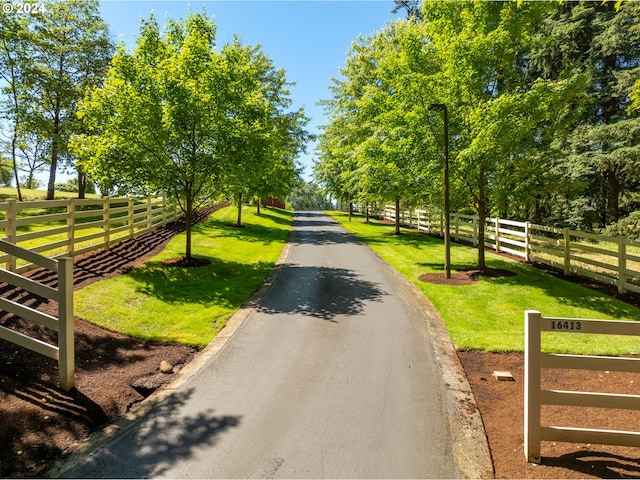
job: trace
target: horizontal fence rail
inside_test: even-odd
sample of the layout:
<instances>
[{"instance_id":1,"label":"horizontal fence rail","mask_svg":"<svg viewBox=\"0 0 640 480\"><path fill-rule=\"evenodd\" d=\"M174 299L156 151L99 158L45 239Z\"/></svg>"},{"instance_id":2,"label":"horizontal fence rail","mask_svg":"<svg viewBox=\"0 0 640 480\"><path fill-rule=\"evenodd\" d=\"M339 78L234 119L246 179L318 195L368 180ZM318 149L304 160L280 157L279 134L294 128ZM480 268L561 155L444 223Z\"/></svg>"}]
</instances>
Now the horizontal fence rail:
<instances>
[{"instance_id":1,"label":"horizontal fence rail","mask_svg":"<svg viewBox=\"0 0 640 480\"><path fill-rule=\"evenodd\" d=\"M541 332L546 331L572 333L584 333L640 336L640 322L543 317L539 311L527 310L525 314L525 403L524 416L525 456L528 462L541 463L541 441L601 444L640 447L640 432L580 428L561 426L541 426L541 405L555 405L571 407L592 407L618 409L640 410L640 395L550 390L541 390L541 368L636 372L640 371L640 359L636 358L554 354L542 353Z\"/></svg>"},{"instance_id":2,"label":"horizontal fence rail","mask_svg":"<svg viewBox=\"0 0 640 480\"><path fill-rule=\"evenodd\" d=\"M165 197L140 199L104 197L100 199L74 199L18 202L12 199L0 203L0 232L4 231L4 240L47 257L75 256L101 248L107 249L111 244L146 233L156 227L164 225L179 218L181 214L175 203L166 201ZM36 268L36 264L27 259L17 260L16 255L6 252L0 258L0 264L5 264L7 270L21 273Z\"/></svg>"},{"instance_id":3,"label":"horizontal fence rail","mask_svg":"<svg viewBox=\"0 0 640 480\"><path fill-rule=\"evenodd\" d=\"M24 334L7 327L0 325L0 338L21 346L58 361L59 367L59 380L61 388L69 391L74 385L75 368L74 351L73 283L73 259L69 257L52 259L22 248L0 239L0 250L7 252L14 257L22 258L33 264L58 273L58 288L53 288L7 270L0 269L0 281L17 286L32 293L57 302L58 306L58 318L49 315L7 299L0 298L0 309L58 332L57 344L51 344Z\"/></svg>"},{"instance_id":4,"label":"horizontal fence rail","mask_svg":"<svg viewBox=\"0 0 640 480\"><path fill-rule=\"evenodd\" d=\"M485 245L499 253L506 253L523 259L528 262L535 262L561 270L566 275L574 274L593 279L599 282L616 286L621 294L630 291L640 293L640 242L621 237L613 237L576 231L566 228L556 228L524 222L495 218L485 218L484 231ZM433 209L415 209L400 211L400 223L404 226L417 229L431 235L443 236L444 228L444 218L441 211ZM467 215L452 213L450 217L450 233L453 240L478 246L479 219L477 215ZM396 217L395 207L386 205L384 208L368 208L369 215L394 222Z\"/></svg>"}]
</instances>

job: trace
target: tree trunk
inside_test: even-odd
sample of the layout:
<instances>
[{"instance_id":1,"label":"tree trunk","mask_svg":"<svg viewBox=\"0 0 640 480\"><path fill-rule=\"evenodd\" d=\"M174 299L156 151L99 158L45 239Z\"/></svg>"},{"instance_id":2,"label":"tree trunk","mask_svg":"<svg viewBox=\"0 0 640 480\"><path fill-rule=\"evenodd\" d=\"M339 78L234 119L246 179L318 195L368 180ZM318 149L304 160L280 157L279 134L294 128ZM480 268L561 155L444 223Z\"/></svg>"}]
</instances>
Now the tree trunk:
<instances>
[{"instance_id":1,"label":"tree trunk","mask_svg":"<svg viewBox=\"0 0 640 480\"><path fill-rule=\"evenodd\" d=\"M261 213L261 198L258 197L257 202L257 214L260 215Z\"/></svg>"},{"instance_id":2,"label":"tree trunk","mask_svg":"<svg viewBox=\"0 0 640 480\"><path fill-rule=\"evenodd\" d=\"M400 198L396 196L395 205L396 212L395 223L395 235L400 235Z\"/></svg>"},{"instance_id":3,"label":"tree trunk","mask_svg":"<svg viewBox=\"0 0 640 480\"><path fill-rule=\"evenodd\" d=\"M242 197L242 192L238 192L238 207L237 218L237 222L236 226L240 227L241 225L242 227L242 201L243 195Z\"/></svg>"},{"instance_id":4,"label":"tree trunk","mask_svg":"<svg viewBox=\"0 0 640 480\"><path fill-rule=\"evenodd\" d=\"M486 270L485 255L485 231L486 207L485 188L484 175L480 175L479 190L477 209L478 219L478 246L477 259L478 257L477 266L479 270Z\"/></svg>"},{"instance_id":5,"label":"tree trunk","mask_svg":"<svg viewBox=\"0 0 640 480\"><path fill-rule=\"evenodd\" d=\"M366 205L366 222L367 224L370 223L369 214L369 202L367 202Z\"/></svg>"},{"instance_id":6,"label":"tree trunk","mask_svg":"<svg viewBox=\"0 0 640 480\"><path fill-rule=\"evenodd\" d=\"M22 197L20 184L17 164L16 155L17 132L14 128L14 135L12 141L12 158L14 174L15 177L18 201L22 201Z\"/></svg>"},{"instance_id":7,"label":"tree trunk","mask_svg":"<svg viewBox=\"0 0 640 480\"><path fill-rule=\"evenodd\" d=\"M185 257L188 261L192 259L192 250L191 246L192 240L192 229L193 207L193 199L188 195L186 199L185 225L186 235Z\"/></svg>"},{"instance_id":8,"label":"tree trunk","mask_svg":"<svg viewBox=\"0 0 640 480\"><path fill-rule=\"evenodd\" d=\"M60 100L59 95L56 98L56 106L54 116L54 120L52 140L51 162L49 178L47 190L47 200L53 200L55 197L55 183L58 158L58 154L60 139Z\"/></svg>"},{"instance_id":9,"label":"tree trunk","mask_svg":"<svg viewBox=\"0 0 640 480\"><path fill-rule=\"evenodd\" d=\"M350 223L352 220L353 205L350 194L349 196L348 203L348 217Z\"/></svg>"},{"instance_id":10,"label":"tree trunk","mask_svg":"<svg viewBox=\"0 0 640 480\"><path fill-rule=\"evenodd\" d=\"M87 182L85 173L78 171L78 199L85 199L86 197L86 182Z\"/></svg>"}]
</instances>

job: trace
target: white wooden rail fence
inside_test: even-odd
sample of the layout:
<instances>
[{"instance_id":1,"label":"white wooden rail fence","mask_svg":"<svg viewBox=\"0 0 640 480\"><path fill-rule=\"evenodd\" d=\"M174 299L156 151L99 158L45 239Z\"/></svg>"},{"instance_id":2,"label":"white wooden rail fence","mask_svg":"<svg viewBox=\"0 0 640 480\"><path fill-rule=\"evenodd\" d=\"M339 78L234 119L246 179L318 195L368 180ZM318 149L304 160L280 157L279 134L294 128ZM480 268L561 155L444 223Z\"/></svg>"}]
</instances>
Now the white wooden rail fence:
<instances>
[{"instance_id":1,"label":"white wooden rail fence","mask_svg":"<svg viewBox=\"0 0 640 480\"><path fill-rule=\"evenodd\" d=\"M58 344L53 345L0 325L1 338L59 361L60 387L68 391L74 384L73 256L97 249L106 248L115 242L134 237L177 219L180 215L176 204L168 204L165 198L148 198L140 200L105 197L101 199L77 199L19 202L12 200L0 203L0 212L4 212L4 219L0 220L0 229L4 229L5 237L0 239L0 264L5 264L6 268L0 268L0 281L22 288L32 293L58 302L58 318L46 314L4 298L0 298L0 309L58 332ZM43 267L58 274L58 289L34 281L19 274L39 267ZM18 212L28 209L58 209L63 211L56 213L22 215ZM28 249L17 244L27 242Z\"/></svg>"},{"instance_id":2,"label":"white wooden rail fence","mask_svg":"<svg viewBox=\"0 0 640 480\"><path fill-rule=\"evenodd\" d=\"M0 203L0 212L4 212L4 219L0 220L0 230L4 230L4 239L10 243L18 245L49 257L73 256L102 248L108 248L113 243L145 233L158 226L166 224L180 217L180 212L174 203L168 203L164 197L140 199L105 197L101 199L74 199L18 202L12 199ZM0 257L0 264L6 264L6 270L22 272L38 267L33 264L17 264L14 254L8 252ZM61 211L56 213L24 215L24 210L56 209Z\"/></svg>"},{"instance_id":3,"label":"white wooden rail fence","mask_svg":"<svg viewBox=\"0 0 640 480\"><path fill-rule=\"evenodd\" d=\"M627 335L640 336L640 326L639 322L576 319L543 317L539 311L525 311L525 411L524 415L525 455L528 462L541 463L541 441L601 444L640 447L640 432L594 429L541 425L541 405L558 405L574 407L594 407L618 409L640 410L640 395L616 394L550 390L541 390L541 368L571 369L605 371L636 372L640 371L640 358L547 354L541 352L541 331L576 333Z\"/></svg>"},{"instance_id":4,"label":"white wooden rail fence","mask_svg":"<svg viewBox=\"0 0 640 480\"><path fill-rule=\"evenodd\" d=\"M0 309L41 325L58 332L58 343L54 345L25 335L4 326L0 325L0 338L4 339L58 361L60 385L62 389L69 390L74 386L74 374L75 370L74 353L73 281L73 259L69 257L52 259L9 243L5 239L0 239L0 250L7 252L15 257L23 258L34 265L45 268L58 274L58 288L56 289L4 269L0 269L0 281L17 286L37 295L56 301L58 305L58 318L49 315L7 299L0 298Z\"/></svg>"},{"instance_id":5,"label":"white wooden rail fence","mask_svg":"<svg viewBox=\"0 0 640 480\"><path fill-rule=\"evenodd\" d=\"M522 258L528 262L536 262L560 269L567 275L576 274L591 278L600 282L617 286L620 293L631 291L640 293L640 242L620 237L611 237L576 231L566 228L556 228L530 223L488 217L485 221L485 245L497 252L503 252ZM444 221L441 211L413 209L400 211L401 225L416 228L429 234L443 235ZM476 246L478 242L478 216L453 213L450 219L450 230L452 239L459 242L466 242ZM370 209L370 215L395 222L395 209L392 205L381 209Z\"/></svg>"}]
</instances>

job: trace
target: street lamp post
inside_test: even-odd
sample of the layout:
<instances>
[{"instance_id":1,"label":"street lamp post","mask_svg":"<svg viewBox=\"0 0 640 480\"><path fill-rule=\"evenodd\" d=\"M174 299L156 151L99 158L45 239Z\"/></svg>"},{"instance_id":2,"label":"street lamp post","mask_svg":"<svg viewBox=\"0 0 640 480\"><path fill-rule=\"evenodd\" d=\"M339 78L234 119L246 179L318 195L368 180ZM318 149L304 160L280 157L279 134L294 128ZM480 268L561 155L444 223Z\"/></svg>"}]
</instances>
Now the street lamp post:
<instances>
[{"instance_id":1,"label":"street lamp post","mask_svg":"<svg viewBox=\"0 0 640 480\"><path fill-rule=\"evenodd\" d=\"M445 268L445 276L447 279L451 278L450 245L450 208L449 175L449 155L448 114L448 110L446 104L430 104L430 110L442 110L444 117L444 226Z\"/></svg>"}]
</instances>

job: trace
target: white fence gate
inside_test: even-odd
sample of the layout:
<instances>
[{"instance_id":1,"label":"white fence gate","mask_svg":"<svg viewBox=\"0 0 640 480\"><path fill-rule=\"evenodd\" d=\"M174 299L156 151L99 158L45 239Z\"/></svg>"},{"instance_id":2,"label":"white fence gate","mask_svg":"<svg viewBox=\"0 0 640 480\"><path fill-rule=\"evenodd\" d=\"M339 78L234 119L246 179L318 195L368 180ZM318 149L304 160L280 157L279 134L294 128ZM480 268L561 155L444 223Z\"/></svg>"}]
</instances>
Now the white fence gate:
<instances>
[{"instance_id":1,"label":"white fence gate","mask_svg":"<svg viewBox=\"0 0 640 480\"><path fill-rule=\"evenodd\" d=\"M529 310L524 313L525 329L525 375L524 416L525 456L530 463L541 463L541 441L602 444L640 447L640 432L578 428L541 425L541 404L577 407L598 407L602 408L640 410L640 395L614 394L551 390L541 390L541 369L546 368L630 372L640 373L640 358L553 354L541 353L541 331L562 332L572 334L580 333L626 335L640 336L640 322L576 319L543 317L540 312Z\"/></svg>"}]
</instances>

